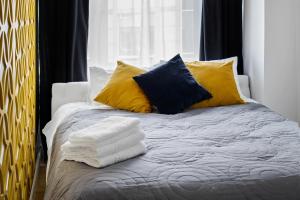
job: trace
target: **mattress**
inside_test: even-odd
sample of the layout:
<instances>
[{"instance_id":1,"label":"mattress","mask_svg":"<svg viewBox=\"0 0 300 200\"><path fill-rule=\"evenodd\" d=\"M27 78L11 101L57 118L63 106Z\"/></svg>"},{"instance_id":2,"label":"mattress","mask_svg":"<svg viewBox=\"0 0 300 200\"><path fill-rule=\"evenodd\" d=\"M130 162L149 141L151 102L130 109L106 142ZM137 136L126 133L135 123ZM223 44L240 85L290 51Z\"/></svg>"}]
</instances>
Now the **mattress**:
<instances>
[{"instance_id":1,"label":"mattress","mask_svg":"<svg viewBox=\"0 0 300 200\"><path fill-rule=\"evenodd\" d=\"M164 199L176 200L181 199L221 200L226 199L237 200L300 200L300 133L297 123L288 120L264 106L256 103L213 108L192 110L174 115L163 115L154 113L146 114L133 113L109 109L78 109L60 122L55 131L52 144L47 185L44 199L86 199L90 200L97 199L141 199L145 200ZM83 163L62 160L62 153L59 147L67 140L69 133L91 125L103 118L114 115L136 117L141 120L141 126L146 135L147 154L142 155L101 169L93 168Z\"/></svg>"}]
</instances>

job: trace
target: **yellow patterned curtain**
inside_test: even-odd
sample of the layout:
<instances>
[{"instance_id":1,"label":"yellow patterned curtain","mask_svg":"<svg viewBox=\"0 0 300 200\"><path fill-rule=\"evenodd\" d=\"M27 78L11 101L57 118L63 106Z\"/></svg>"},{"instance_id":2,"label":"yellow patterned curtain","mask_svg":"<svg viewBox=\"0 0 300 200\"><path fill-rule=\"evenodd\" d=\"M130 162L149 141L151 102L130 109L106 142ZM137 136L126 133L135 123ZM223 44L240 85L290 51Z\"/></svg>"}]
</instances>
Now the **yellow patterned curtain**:
<instances>
[{"instance_id":1,"label":"yellow patterned curtain","mask_svg":"<svg viewBox=\"0 0 300 200\"><path fill-rule=\"evenodd\" d=\"M0 132L0 199L8 200L15 199L28 199L30 194L35 164L35 139L36 135L35 130L36 94L36 23L35 0L1 0L0 9Z\"/></svg>"}]
</instances>

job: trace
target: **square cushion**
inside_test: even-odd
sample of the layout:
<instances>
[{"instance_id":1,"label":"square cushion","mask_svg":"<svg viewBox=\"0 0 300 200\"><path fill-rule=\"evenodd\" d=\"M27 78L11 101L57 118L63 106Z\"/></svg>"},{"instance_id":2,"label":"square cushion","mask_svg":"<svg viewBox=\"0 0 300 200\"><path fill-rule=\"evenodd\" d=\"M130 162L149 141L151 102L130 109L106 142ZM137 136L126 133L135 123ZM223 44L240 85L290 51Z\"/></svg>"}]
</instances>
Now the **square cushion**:
<instances>
[{"instance_id":1,"label":"square cushion","mask_svg":"<svg viewBox=\"0 0 300 200\"><path fill-rule=\"evenodd\" d=\"M243 101L247 101L247 97L243 94L241 89L240 86L238 75L237 64L238 66L238 57L236 56L237 57L233 57L222 59L217 60L203 61L199 61L201 62L205 62L222 63L226 63L232 61L233 61L233 68L234 78L236 83L237 89L242 100L243 98Z\"/></svg>"},{"instance_id":2,"label":"square cushion","mask_svg":"<svg viewBox=\"0 0 300 200\"><path fill-rule=\"evenodd\" d=\"M148 72L134 77L134 79L142 89L153 105L157 108L160 113L165 114L173 114L182 112L185 109L198 102L211 98L211 94L205 89L195 81L188 69L186 67L179 54L167 62L162 64L156 68Z\"/></svg>"},{"instance_id":3,"label":"square cushion","mask_svg":"<svg viewBox=\"0 0 300 200\"><path fill-rule=\"evenodd\" d=\"M233 57L222 59L206 61L193 61L196 62L200 62L204 64L207 62L210 63L208 62L219 63L224 63L228 62L233 61L233 71L236 84L237 88L238 91L240 96L243 101L249 101L248 97L242 93L242 90L240 86L238 74L237 70L238 58L236 55L235 57ZM164 63L167 61L161 60L160 59L160 63ZM184 64L190 63L191 62L188 62Z\"/></svg>"},{"instance_id":4,"label":"square cushion","mask_svg":"<svg viewBox=\"0 0 300 200\"><path fill-rule=\"evenodd\" d=\"M143 113L151 112L151 107L150 103L144 93L133 79L133 77L141 74L145 72L144 70L138 68L118 60L117 66L110 79L100 93L96 96L95 101L108 105L115 108L136 112L145 112Z\"/></svg>"},{"instance_id":5,"label":"square cushion","mask_svg":"<svg viewBox=\"0 0 300 200\"><path fill-rule=\"evenodd\" d=\"M197 82L207 89L211 93L213 97L212 98L198 103L192 106L192 108L197 108L212 107L229 105L238 104L243 104L244 102L239 93L236 82L234 76L233 61L225 62L222 63L220 62L193 61L193 62L186 63L187 67Z\"/></svg>"},{"instance_id":6,"label":"square cushion","mask_svg":"<svg viewBox=\"0 0 300 200\"><path fill-rule=\"evenodd\" d=\"M110 79L111 75L112 75L113 71L109 70L107 70L103 67L97 66L92 66L88 68L89 74L88 80L89 84L89 96L88 101L92 104L94 100L97 95L103 89L106 84ZM160 65L161 62L158 63L148 68L147 69L146 71L152 70L153 69Z\"/></svg>"}]
</instances>

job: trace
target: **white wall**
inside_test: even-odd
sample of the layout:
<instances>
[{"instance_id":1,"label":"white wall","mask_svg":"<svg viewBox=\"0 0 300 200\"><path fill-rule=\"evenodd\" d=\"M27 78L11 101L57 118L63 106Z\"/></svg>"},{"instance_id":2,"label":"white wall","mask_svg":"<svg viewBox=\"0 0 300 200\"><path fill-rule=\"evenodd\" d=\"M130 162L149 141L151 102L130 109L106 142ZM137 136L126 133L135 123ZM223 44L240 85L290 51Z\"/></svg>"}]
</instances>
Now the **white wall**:
<instances>
[{"instance_id":1,"label":"white wall","mask_svg":"<svg viewBox=\"0 0 300 200\"><path fill-rule=\"evenodd\" d=\"M297 86L296 49L296 21L299 21L295 17L295 0L265 0L265 78L265 86L264 103L268 106L282 114L290 119L297 120Z\"/></svg>"},{"instance_id":2,"label":"white wall","mask_svg":"<svg viewBox=\"0 0 300 200\"><path fill-rule=\"evenodd\" d=\"M300 121L300 108L299 104L300 96L300 80L298 80L300 73L299 65L296 61L299 51L299 31L299 13L296 11L300 9L299 0L245 0L244 27L244 44L245 70L251 79L251 88L253 92L253 97L271 108L292 120Z\"/></svg>"},{"instance_id":3,"label":"white wall","mask_svg":"<svg viewBox=\"0 0 300 200\"><path fill-rule=\"evenodd\" d=\"M300 6L300 2L299 0L295 0L295 19L297 19L295 24L296 28L296 62L295 60L297 71L297 94L298 92L297 99L297 108L298 106L297 113L297 118L299 123L300 121L300 64L299 60L300 56L300 11L299 13Z\"/></svg>"},{"instance_id":4,"label":"white wall","mask_svg":"<svg viewBox=\"0 0 300 200\"><path fill-rule=\"evenodd\" d=\"M244 37L243 41L244 49L244 67L245 73L249 75L250 84L251 90L251 94L253 98L261 102L263 101L264 87L264 0L244 0Z\"/></svg>"}]
</instances>

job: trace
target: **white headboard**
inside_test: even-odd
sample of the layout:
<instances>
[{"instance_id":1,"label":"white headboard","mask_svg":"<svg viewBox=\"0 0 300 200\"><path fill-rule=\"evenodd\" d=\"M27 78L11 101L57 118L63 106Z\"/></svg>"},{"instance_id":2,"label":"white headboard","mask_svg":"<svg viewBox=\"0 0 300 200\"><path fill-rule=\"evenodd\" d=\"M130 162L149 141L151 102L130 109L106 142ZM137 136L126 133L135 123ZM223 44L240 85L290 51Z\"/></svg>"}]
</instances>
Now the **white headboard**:
<instances>
[{"instance_id":1,"label":"white headboard","mask_svg":"<svg viewBox=\"0 0 300 200\"><path fill-rule=\"evenodd\" d=\"M66 83L55 83L52 85L52 89L51 110L51 114L52 116L59 107L67 103L78 102L84 102L88 101L89 86L88 82L70 82Z\"/></svg>"},{"instance_id":2,"label":"white headboard","mask_svg":"<svg viewBox=\"0 0 300 200\"><path fill-rule=\"evenodd\" d=\"M52 99L51 112L53 117L54 112L62 105L73 102L85 102L90 100L88 100L89 94L89 86L88 82L71 82L67 83L54 83L52 87ZM248 98L250 98L250 94L249 81L248 76L244 75L238 75L241 92Z\"/></svg>"}]
</instances>

